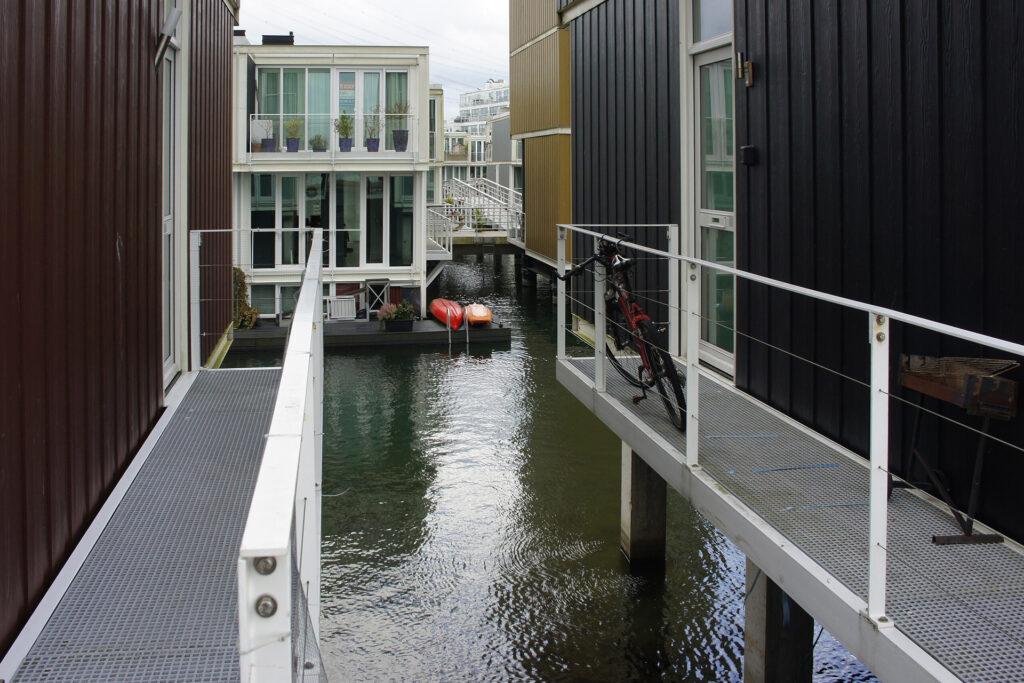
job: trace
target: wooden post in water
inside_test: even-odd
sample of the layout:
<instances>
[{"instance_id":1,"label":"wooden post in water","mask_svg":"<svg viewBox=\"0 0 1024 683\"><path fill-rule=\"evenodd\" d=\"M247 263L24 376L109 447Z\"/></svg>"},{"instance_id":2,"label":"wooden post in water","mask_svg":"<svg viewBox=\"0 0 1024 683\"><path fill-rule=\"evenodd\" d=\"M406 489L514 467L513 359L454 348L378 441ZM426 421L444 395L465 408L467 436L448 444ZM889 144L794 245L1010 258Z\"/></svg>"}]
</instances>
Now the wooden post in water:
<instances>
[{"instance_id":1,"label":"wooden post in water","mask_svg":"<svg viewBox=\"0 0 1024 683\"><path fill-rule=\"evenodd\" d=\"M748 558L746 562L746 584L743 683L811 683L813 669L813 619L774 582L769 578Z\"/></svg>"},{"instance_id":2,"label":"wooden post in water","mask_svg":"<svg viewBox=\"0 0 1024 683\"><path fill-rule=\"evenodd\" d=\"M624 442L622 443L621 516L621 548L630 565L631 572L637 574L663 574L665 563L666 531L666 481Z\"/></svg>"}]
</instances>

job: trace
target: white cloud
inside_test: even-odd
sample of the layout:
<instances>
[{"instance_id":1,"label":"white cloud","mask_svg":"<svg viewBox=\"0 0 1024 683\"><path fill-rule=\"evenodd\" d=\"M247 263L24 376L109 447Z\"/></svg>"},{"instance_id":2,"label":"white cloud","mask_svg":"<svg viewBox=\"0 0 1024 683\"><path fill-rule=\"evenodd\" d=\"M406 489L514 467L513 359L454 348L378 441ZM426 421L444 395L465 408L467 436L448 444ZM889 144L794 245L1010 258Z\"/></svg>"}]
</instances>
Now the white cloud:
<instances>
[{"instance_id":1,"label":"white cloud","mask_svg":"<svg viewBox=\"0 0 1024 683\"><path fill-rule=\"evenodd\" d=\"M239 28L245 28L250 42L259 43L263 34L286 34L293 30L296 44L393 45L429 46L430 50L430 81L444 85L446 118L452 118L458 111L458 93L480 87L490 78L508 79L508 36L509 0L241 0Z\"/></svg>"}]
</instances>

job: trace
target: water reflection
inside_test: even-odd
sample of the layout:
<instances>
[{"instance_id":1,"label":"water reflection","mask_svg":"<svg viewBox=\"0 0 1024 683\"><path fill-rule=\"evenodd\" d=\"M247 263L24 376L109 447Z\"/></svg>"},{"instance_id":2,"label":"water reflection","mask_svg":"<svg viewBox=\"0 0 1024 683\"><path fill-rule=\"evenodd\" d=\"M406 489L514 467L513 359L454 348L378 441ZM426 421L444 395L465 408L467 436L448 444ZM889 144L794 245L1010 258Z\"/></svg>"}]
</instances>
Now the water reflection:
<instances>
[{"instance_id":1,"label":"water reflection","mask_svg":"<svg viewBox=\"0 0 1024 683\"><path fill-rule=\"evenodd\" d=\"M450 681L455 680L620 681L624 680L741 681L745 557L677 495L669 493L667 565L664 582L631 576L619 550L619 442L554 379L554 303L548 283L540 277L536 288L516 285L513 256L477 251L458 258L441 277L441 289L450 299L483 301L514 328L509 349L464 348L330 353L326 360L324 459L322 649L330 680ZM826 634L815 652L816 681L870 680L870 675Z\"/></svg>"}]
</instances>

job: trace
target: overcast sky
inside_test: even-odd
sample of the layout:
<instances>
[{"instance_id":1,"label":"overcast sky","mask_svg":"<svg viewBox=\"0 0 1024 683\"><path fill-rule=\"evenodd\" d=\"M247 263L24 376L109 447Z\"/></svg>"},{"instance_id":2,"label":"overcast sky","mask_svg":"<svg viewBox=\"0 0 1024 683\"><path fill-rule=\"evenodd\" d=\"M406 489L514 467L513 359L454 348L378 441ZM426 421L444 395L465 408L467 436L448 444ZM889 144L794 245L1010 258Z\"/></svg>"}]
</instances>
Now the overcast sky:
<instances>
[{"instance_id":1,"label":"overcast sky","mask_svg":"<svg viewBox=\"0 0 1024 683\"><path fill-rule=\"evenodd\" d=\"M293 30L296 44L373 45L399 45L428 46L430 50L430 82L442 84L445 89L445 118L451 120L458 112L458 93L480 87L490 78L508 80L508 36L509 0L241 0L239 28L245 29L250 42L259 43L263 34L286 34Z\"/></svg>"}]
</instances>

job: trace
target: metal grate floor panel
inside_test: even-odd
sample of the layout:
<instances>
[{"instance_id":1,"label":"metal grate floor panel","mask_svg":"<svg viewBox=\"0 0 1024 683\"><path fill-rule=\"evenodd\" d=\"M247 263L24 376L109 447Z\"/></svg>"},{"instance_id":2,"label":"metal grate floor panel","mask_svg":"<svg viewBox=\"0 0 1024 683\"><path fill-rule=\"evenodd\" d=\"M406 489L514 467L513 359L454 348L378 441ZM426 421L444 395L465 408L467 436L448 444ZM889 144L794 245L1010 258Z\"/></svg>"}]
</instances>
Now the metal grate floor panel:
<instances>
[{"instance_id":1,"label":"metal grate floor panel","mask_svg":"<svg viewBox=\"0 0 1024 683\"><path fill-rule=\"evenodd\" d=\"M66 680L239 681L236 557L276 396L280 371L276 369L202 371L195 380L102 534L14 677L17 682Z\"/></svg>"},{"instance_id":2,"label":"metal grate floor panel","mask_svg":"<svg viewBox=\"0 0 1024 683\"><path fill-rule=\"evenodd\" d=\"M854 592L866 599L868 578L868 469L749 400L707 378L700 379L700 461L702 469ZM964 681L1009 682L1024 681L1024 557L1012 544L935 546L931 535L959 533L950 513L903 489L892 493L889 507L887 604L894 625ZM685 461L685 434L673 429L657 395L634 405L631 399L636 392L609 367L606 372L606 391L649 428L670 442ZM593 381L595 361L592 357L568 359L571 364Z\"/></svg>"}]
</instances>

